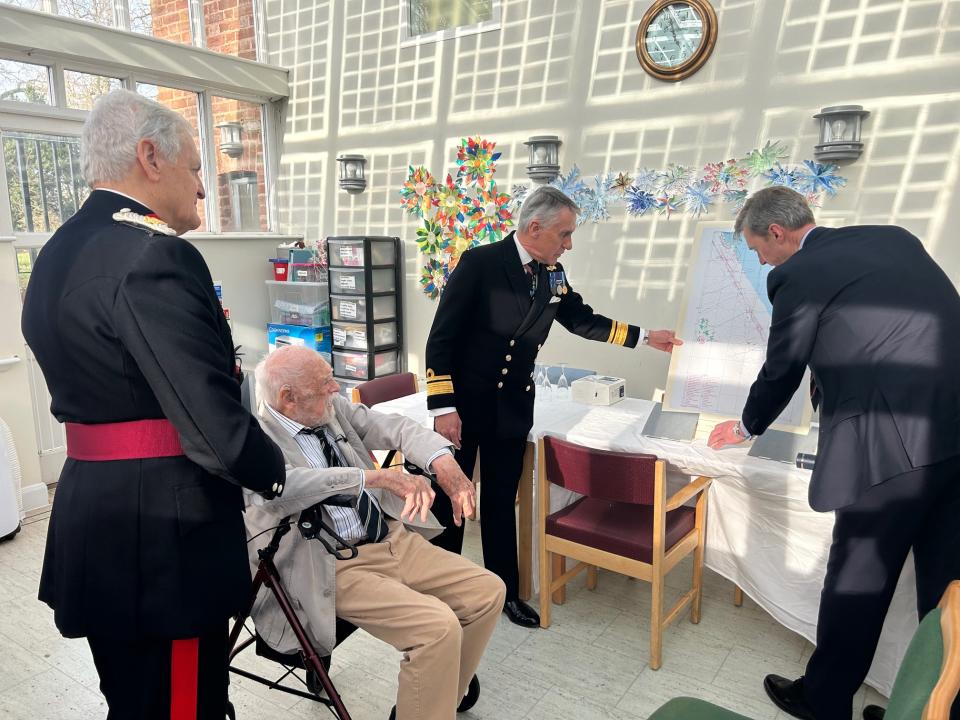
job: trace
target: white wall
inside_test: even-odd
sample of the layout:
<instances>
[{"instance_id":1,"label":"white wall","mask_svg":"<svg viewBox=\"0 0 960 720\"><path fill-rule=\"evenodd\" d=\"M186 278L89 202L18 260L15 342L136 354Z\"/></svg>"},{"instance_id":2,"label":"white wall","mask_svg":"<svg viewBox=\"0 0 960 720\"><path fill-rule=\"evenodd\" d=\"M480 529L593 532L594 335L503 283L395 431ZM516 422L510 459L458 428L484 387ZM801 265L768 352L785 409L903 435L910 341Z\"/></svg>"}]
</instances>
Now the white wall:
<instances>
[{"instance_id":1,"label":"white wall","mask_svg":"<svg viewBox=\"0 0 960 720\"><path fill-rule=\"evenodd\" d=\"M861 104L872 113L865 126L866 154L843 171L850 184L819 213L825 223L892 223L905 226L921 237L955 282L960 281L960 249L951 232L960 222L957 176L960 149L960 2L945 0L713 0L719 19L719 40L706 66L688 81L669 85L648 77L637 63L634 47L636 27L652 0L504 0L502 30L414 48L399 48L399 4L393 0L266 0L269 62L290 68L291 94L286 113L279 199L282 230L312 238L351 233L399 235L406 242L405 323L409 367L423 373L423 348L436 306L419 291L414 224L400 210L397 192L410 164L424 164L437 176L452 170L456 142L473 133L497 142L503 153L496 178L504 188L525 180L525 138L551 132L562 137L561 164L577 162L586 174L678 163L697 165L741 155L770 138L790 144L793 162L811 157L818 130L812 115L826 105ZM673 327L677 321L694 221L683 217L630 219L619 209L610 222L582 227L565 262L576 288L602 313L649 327ZM650 350L629 351L580 340L557 326L540 357L624 375L631 395L646 395L665 378L667 358ZM364 194L350 197L336 188L336 155L356 151L368 156L369 188ZM722 209L704 219L729 218Z\"/></svg>"}]
</instances>

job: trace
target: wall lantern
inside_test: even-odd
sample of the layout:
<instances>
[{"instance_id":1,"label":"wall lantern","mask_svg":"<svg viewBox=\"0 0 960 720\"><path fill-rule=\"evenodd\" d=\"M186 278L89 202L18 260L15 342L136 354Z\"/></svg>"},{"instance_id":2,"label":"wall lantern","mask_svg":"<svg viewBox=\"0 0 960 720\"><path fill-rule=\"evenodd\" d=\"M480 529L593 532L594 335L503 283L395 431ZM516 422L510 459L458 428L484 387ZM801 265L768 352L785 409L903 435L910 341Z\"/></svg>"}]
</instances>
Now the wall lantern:
<instances>
[{"instance_id":1,"label":"wall lantern","mask_svg":"<svg viewBox=\"0 0 960 720\"><path fill-rule=\"evenodd\" d=\"M337 161L339 164L339 186L351 194L358 194L363 192L366 187L365 168L366 159L363 155L353 154L344 154L337 157Z\"/></svg>"},{"instance_id":2,"label":"wall lantern","mask_svg":"<svg viewBox=\"0 0 960 720\"><path fill-rule=\"evenodd\" d=\"M843 105L824 108L813 117L820 121L820 141L814 148L814 155L818 161L856 160L862 154L861 130L862 122L870 113L858 105Z\"/></svg>"},{"instance_id":3,"label":"wall lantern","mask_svg":"<svg viewBox=\"0 0 960 720\"><path fill-rule=\"evenodd\" d=\"M559 175L560 169L558 158L558 149L562 143L558 136L548 135L532 137L523 144L528 146L529 156L529 164L527 168L527 174L535 183L548 183Z\"/></svg>"},{"instance_id":4,"label":"wall lantern","mask_svg":"<svg viewBox=\"0 0 960 720\"><path fill-rule=\"evenodd\" d=\"M215 125L220 131L220 137L219 150L233 159L242 155L243 151L242 138L242 125L238 122L225 122Z\"/></svg>"}]
</instances>

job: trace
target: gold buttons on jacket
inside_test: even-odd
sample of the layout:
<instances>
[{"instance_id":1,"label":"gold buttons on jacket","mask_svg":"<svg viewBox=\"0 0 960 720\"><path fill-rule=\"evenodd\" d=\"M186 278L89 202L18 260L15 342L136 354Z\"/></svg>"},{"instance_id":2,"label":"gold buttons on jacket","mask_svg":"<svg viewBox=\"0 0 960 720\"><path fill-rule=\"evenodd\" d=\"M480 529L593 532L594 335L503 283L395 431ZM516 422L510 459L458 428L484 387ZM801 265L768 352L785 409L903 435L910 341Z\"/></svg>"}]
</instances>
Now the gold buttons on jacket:
<instances>
[{"instance_id":1,"label":"gold buttons on jacket","mask_svg":"<svg viewBox=\"0 0 960 720\"><path fill-rule=\"evenodd\" d=\"M503 368L501 371L502 375L506 375L508 374L508 370L507 368Z\"/></svg>"},{"instance_id":2,"label":"gold buttons on jacket","mask_svg":"<svg viewBox=\"0 0 960 720\"><path fill-rule=\"evenodd\" d=\"M511 339L509 343L510 347L516 346L515 345L515 340Z\"/></svg>"},{"instance_id":3,"label":"gold buttons on jacket","mask_svg":"<svg viewBox=\"0 0 960 720\"><path fill-rule=\"evenodd\" d=\"M505 357L505 359L508 363L509 362L512 360L512 356L509 354L508 353Z\"/></svg>"},{"instance_id":4,"label":"gold buttons on jacket","mask_svg":"<svg viewBox=\"0 0 960 720\"><path fill-rule=\"evenodd\" d=\"M542 344L538 344L537 347L538 351L539 350L542 348Z\"/></svg>"},{"instance_id":5,"label":"gold buttons on jacket","mask_svg":"<svg viewBox=\"0 0 960 720\"><path fill-rule=\"evenodd\" d=\"M530 384L529 386L528 384L525 389L525 391L529 392L531 388Z\"/></svg>"},{"instance_id":6,"label":"gold buttons on jacket","mask_svg":"<svg viewBox=\"0 0 960 720\"><path fill-rule=\"evenodd\" d=\"M502 389L503 385L503 384L502 380L500 383L499 381L497 385L498 389Z\"/></svg>"}]
</instances>

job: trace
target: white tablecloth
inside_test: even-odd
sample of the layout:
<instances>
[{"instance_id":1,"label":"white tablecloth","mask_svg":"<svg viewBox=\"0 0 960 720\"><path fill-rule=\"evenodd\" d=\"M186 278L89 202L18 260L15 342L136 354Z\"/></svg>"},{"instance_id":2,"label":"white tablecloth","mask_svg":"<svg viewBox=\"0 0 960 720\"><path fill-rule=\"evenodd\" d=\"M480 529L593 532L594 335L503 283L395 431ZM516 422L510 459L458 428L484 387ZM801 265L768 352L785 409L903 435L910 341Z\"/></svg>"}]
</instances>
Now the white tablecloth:
<instances>
[{"instance_id":1,"label":"white tablecloth","mask_svg":"<svg viewBox=\"0 0 960 720\"><path fill-rule=\"evenodd\" d=\"M551 401L537 402L530 441L548 433L591 447L620 451L652 453L668 461L672 484L677 476L704 475L715 478L710 488L705 564L738 585L780 623L815 643L818 605L832 533L833 514L813 512L807 501L810 472L782 463L750 457L745 447L713 451L701 439L691 443L649 438L640 434L654 403L630 398L610 407L592 407L571 402ZM902 572L866 682L887 696L890 692L896 671L917 625L913 561L911 554ZM425 392L378 405L377 411L403 414L430 427ZM578 496L556 487L551 493L551 511L559 510ZM538 555L534 544L534 583Z\"/></svg>"}]
</instances>

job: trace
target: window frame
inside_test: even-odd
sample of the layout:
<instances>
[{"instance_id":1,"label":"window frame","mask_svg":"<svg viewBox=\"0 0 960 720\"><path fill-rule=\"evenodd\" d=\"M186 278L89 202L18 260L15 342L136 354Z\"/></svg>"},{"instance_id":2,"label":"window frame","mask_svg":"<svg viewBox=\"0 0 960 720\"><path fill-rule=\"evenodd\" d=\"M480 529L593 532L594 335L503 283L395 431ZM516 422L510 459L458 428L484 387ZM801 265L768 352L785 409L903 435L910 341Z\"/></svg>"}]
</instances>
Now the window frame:
<instances>
[{"instance_id":1,"label":"window frame","mask_svg":"<svg viewBox=\"0 0 960 720\"><path fill-rule=\"evenodd\" d=\"M410 3L416 0L400 0L399 7L400 47L405 48L444 41L457 38L502 29L502 0L491 0L492 14L491 19L470 25L459 26L421 35L410 35Z\"/></svg>"}]
</instances>

